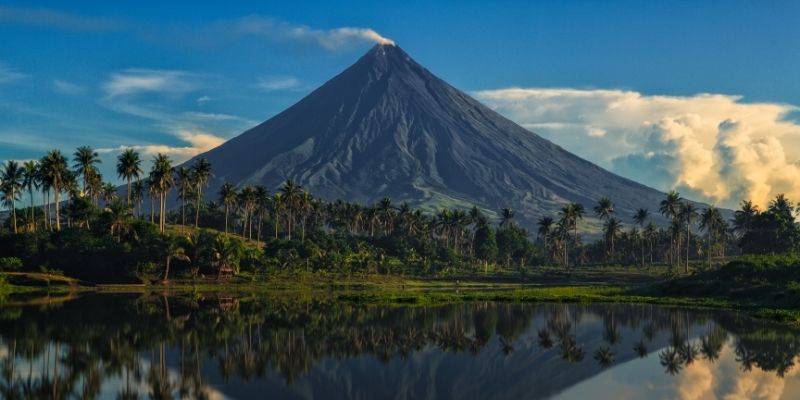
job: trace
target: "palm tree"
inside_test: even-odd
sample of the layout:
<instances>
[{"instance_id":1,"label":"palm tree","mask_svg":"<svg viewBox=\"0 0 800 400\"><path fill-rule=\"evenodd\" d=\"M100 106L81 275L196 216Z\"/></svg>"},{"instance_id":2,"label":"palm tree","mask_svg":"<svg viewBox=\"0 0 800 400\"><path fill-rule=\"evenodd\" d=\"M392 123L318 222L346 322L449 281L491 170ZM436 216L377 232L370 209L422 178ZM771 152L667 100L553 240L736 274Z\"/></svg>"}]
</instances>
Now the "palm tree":
<instances>
[{"instance_id":1,"label":"palm tree","mask_svg":"<svg viewBox=\"0 0 800 400\"><path fill-rule=\"evenodd\" d=\"M611 217L614 212L614 206L611 200L606 197L602 197L598 202L598 204L594 207L594 211L598 218L602 221L604 221Z\"/></svg>"},{"instance_id":2,"label":"palm tree","mask_svg":"<svg viewBox=\"0 0 800 400\"><path fill-rule=\"evenodd\" d=\"M109 225L109 233L112 237L116 236L118 244L121 240L121 234L128 228L131 211L130 207L118 200L111 202L107 203L105 211L109 217L110 222Z\"/></svg>"},{"instance_id":3,"label":"palm tree","mask_svg":"<svg viewBox=\"0 0 800 400\"><path fill-rule=\"evenodd\" d=\"M501 219L500 226L504 228L514 227L514 218L515 214L514 211L509 208L503 208L501 211Z\"/></svg>"},{"instance_id":4,"label":"palm tree","mask_svg":"<svg viewBox=\"0 0 800 400\"><path fill-rule=\"evenodd\" d=\"M615 239L619 234L621 230L622 226L621 222L617 219L612 217L607 220L604 226L604 233L606 237L610 244L610 249L611 259L614 260Z\"/></svg>"},{"instance_id":5,"label":"palm tree","mask_svg":"<svg viewBox=\"0 0 800 400\"><path fill-rule=\"evenodd\" d=\"M292 235L292 228L295 214L301 195L302 189L291 180L287 180L281 190L282 192L282 197L286 207L287 213L287 236L291 241Z\"/></svg>"},{"instance_id":6,"label":"palm tree","mask_svg":"<svg viewBox=\"0 0 800 400\"><path fill-rule=\"evenodd\" d=\"M141 217L143 197L145 187L144 183L141 179L137 179L132 185L131 200L134 205L138 207L138 216Z\"/></svg>"},{"instance_id":7,"label":"palm tree","mask_svg":"<svg viewBox=\"0 0 800 400\"><path fill-rule=\"evenodd\" d=\"M653 263L653 240L656 236L658 230L653 222L649 222L645 227L643 231L643 237L645 237L648 242L649 246L650 265L654 264Z\"/></svg>"},{"instance_id":8,"label":"palm tree","mask_svg":"<svg viewBox=\"0 0 800 400\"><path fill-rule=\"evenodd\" d=\"M678 192L672 189L667 195L665 199L660 202L659 212L664 216L674 221L678 215L679 209L680 211L681 200L680 196ZM675 239L675 234L670 237L671 242L670 245L670 249L674 250L676 246ZM670 256L673 260L679 258Z\"/></svg>"},{"instance_id":9,"label":"palm tree","mask_svg":"<svg viewBox=\"0 0 800 400\"><path fill-rule=\"evenodd\" d=\"M181 202L181 224L185 226L185 210L187 202L187 196L192 190L194 186L193 177L191 171L185 167L181 166L176 171L177 184L180 191L179 195Z\"/></svg>"},{"instance_id":10,"label":"palm tree","mask_svg":"<svg viewBox=\"0 0 800 400\"><path fill-rule=\"evenodd\" d=\"M35 216L34 197L33 193L34 189L38 189L39 185L39 165L37 161L32 160L24 162L23 166L23 188L27 189L30 199L30 223L33 230L36 230Z\"/></svg>"},{"instance_id":11,"label":"palm tree","mask_svg":"<svg viewBox=\"0 0 800 400\"><path fill-rule=\"evenodd\" d=\"M714 243L714 235L718 233L724 223L724 220L719 210L715 206L711 205L702 212L700 216L700 228L706 231L707 237L707 256L709 268L711 265L711 259L712 247Z\"/></svg>"},{"instance_id":12,"label":"palm tree","mask_svg":"<svg viewBox=\"0 0 800 400\"><path fill-rule=\"evenodd\" d=\"M264 218L265 213L266 213L271 199L269 195L268 190L263 186L259 185L255 187L255 206L257 210L258 215L257 224L257 243L259 243L261 238L261 231L262 225Z\"/></svg>"},{"instance_id":13,"label":"palm tree","mask_svg":"<svg viewBox=\"0 0 800 400\"><path fill-rule=\"evenodd\" d=\"M87 189L88 183L92 176L97 172L96 165L100 163L99 154L90 147L86 146L81 146L75 151L73 160L75 163L73 167L77 173L83 177L83 192L85 193Z\"/></svg>"},{"instance_id":14,"label":"palm tree","mask_svg":"<svg viewBox=\"0 0 800 400\"><path fill-rule=\"evenodd\" d=\"M564 226L567 231L572 230L574 231L574 240L576 247L579 242L577 226L578 226L578 220L582 219L584 214L584 206L578 203L568 203L562 207L560 214ZM568 267L568 252L566 242L564 248L564 257L565 263Z\"/></svg>"},{"instance_id":15,"label":"palm tree","mask_svg":"<svg viewBox=\"0 0 800 400\"><path fill-rule=\"evenodd\" d=\"M740 210L735 211L734 215L733 226L734 232L740 237L744 236L751 228L753 220L760 213L758 206L754 205L751 201L747 200L748 201L742 201Z\"/></svg>"},{"instance_id":16,"label":"palm tree","mask_svg":"<svg viewBox=\"0 0 800 400\"><path fill-rule=\"evenodd\" d=\"M190 262L190 258L188 257L184 248L180 244L174 237L170 237L167 241L165 245L165 267L164 274L163 283L167 283L169 275L171 262L174 258L182 261Z\"/></svg>"},{"instance_id":17,"label":"palm tree","mask_svg":"<svg viewBox=\"0 0 800 400\"><path fill-rule=\"evenodd\" d=\"M174 184L172 162L166 154L159 153L154 159L150 174L150 178L159 198L159 226L160 232L164 233L166 222L166 200L167 194Z\"/></svg>"},{"instance_id":18,"label":"palm tree","mask_svg":"<svg viewBox=\"0 0 800 400\"><path fill-rule=\"evenodd\" d=\"M548 253L548 239L552 233L554 222L553 218L548 216L544 216L539 219L537 223L538 227L538 235L543 242L544 251Z\"/></svg>"},{"instance_id":19,"label":"palm tree","mask_svg":"<svg viewBox=\"0 0 800 400\"><path fill-rule=\"evenodd\" d=\"M54 196L55 218L56 230L61 230L60 219L60 197L61 193L71 176L70 172L67 165L67 160L59 150L52 150L44 157L40 163L43 180L47 186L53 189Z\"/></svg>"},{"instance_id":20,"label":"palm tree","mask_svg":"<svg viewBox=\"0 0 800 400\"><path fill-rule=\"evenodd\" d=\"M115 186L112 183L108 182L102 186L102 196L103 200L106 205L111 204L117 197L117 191Z\"/></svg>"},{"instance_id":21,"label":"palm tree","mask_svg":"<svg viewBox=\"0 0 800 400\"><path fill-rule=\"evenodd\" d=\"M237 193L235 188L231 183L225 182L221 187L219 193L220 202L224 205L225 209L225 230L226 236L228 233L228 221L230 208L234 206L236 202L237 197Z\"/></svg>"},{"instance_id":22,"label":"palm tree","mask_svg":"<svg viewBox=\"0 0 800 400\"><path fill-rule=\"evenodd\" d=\"M649 217L649 211L644 208L639 208L634 215L633 219L636 224L639 225L644 234L644 227ZM640 240L641 248L641 258L642 266L644 266L644 242Z\"/></svg>"},{"instance_id":23,"label":"palm tree","mask_svg":"<svg viewBox=\"0 0 800 400\"><path fill-rule=\"evenodd\" d=\"M130 148L126 148L118 157L118 161L116 167L118 177L126 180L127 184L127 203L130 207L131 203L132 180L139 178L143 172L141 168L141 160L138 152Z\"/></svg>"},{"instance_id":24,"label":"palm tree","mask_svg":"<svg viewBox=\"0 0 800 400\"><path fill-rule=\"evenodd\" d=\"M19 199L18 198L23 186L24 172L19 163L13 160L10 160L6 162L0 177L0 189L3 193L3 199L7 206L11 208L12 214L12 223L14 233L18 233L15 202Z\"/></svg>"},{"instance_id":25,"label":"palm tree","mask_svg":"<svg viewBox=\"0 0 800 400\"><path fill-rule=\"evenodd\" d=\"M680 218L686 223L686 232L687 236L686 251L686 259L685 270L687 274L689 271L689 256L690 248L691 230L691 226L696 219L698 215L697 208L691 203L686 201L681 204L679 214Z\"/></svg>"},{"instance_id":26,"label":"palm tree","mask_svg":"<svg viewBox=\"0 0 800 400\"><path fill-rule=\"evenodd\" d=\"M197 228L199 223L199 213L203 197L203 190L212 174L211 165L206 158L197 159L191 168L193 180L196 186L195 213L195 228Z\"/></svg>"}]
</instances>

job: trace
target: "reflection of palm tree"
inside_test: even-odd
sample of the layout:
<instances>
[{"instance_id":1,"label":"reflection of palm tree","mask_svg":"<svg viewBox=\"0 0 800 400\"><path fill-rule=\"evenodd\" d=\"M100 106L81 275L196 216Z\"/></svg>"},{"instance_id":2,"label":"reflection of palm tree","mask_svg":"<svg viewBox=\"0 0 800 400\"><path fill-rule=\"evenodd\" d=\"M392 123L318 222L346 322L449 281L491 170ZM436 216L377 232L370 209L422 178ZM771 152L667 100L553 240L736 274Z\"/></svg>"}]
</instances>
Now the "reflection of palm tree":
<instances>
[{"instance_id":1,"label":"reflection of palm tree","mask_svg":"<svg viewBox=\"0 0 800 400\"><path fill-rule=\"evenodd\" d=\"M691 365L697 358L699 354L700 350L698 346L694 344L687 340L683 345L678 348L679 352L684 362L687 366Z\"/></svg>"},{"instance_id":2,"label":"reflection of palm tree","mask_svg":"<svg viewBox=\"0 0 800 400\"><path fill-rule=\"evenodd\" d=\"M505 357L506 356L507 356L514 352L514 348L512 342L507 341L502 335L499 339L501 345L501 349Z\"/></svg>"},{"instance_id":3,"label":"reflection of palm tree","mask_svg":"<svg viewBox=\"0 0 800 400\"><path fill-rule=\"evenodd\" d=\"M603 346L597 350L594 354L594 358L602 368L606 368L613 364L614 360L614 354L609 347Z\"/></svg>"},{"instance_id":4,"label":"reflection of palm tree","mask_svg":"<svg viewBox=\"0 0 800 400\"><path fill-rule=\"evenodd\" d=\"M662 350L659 354L660 363L665 369L668 374L672 375L676 375L682 370L683 366L683 360L678 350L674 347L671 346L666 349Z\"/></svg>"},{"instance_id":5,"label":"reflection of palm tree","mask_svg":"<svg viewBox=\"0 0 800 400\"><path fill-rule=\"evenodd\" d=\"M648 350L645 343L643 339L642 338L633 348L633 349L640 358L645 358L648 354Z\"/></svg>"},{"instance_id":6,"label":"reflection of palm tree","mask_svg":"<svg viewBox=\"0 0 800 400\"><path fill-rule=\"evenodd\" d=\"M538 345L544 349L548 349L552 347L553 345L553 341L548 330L544 329L540 329L538 332Z\"/></svg>"},{"instance_id":7,"label":"reflection of palm tree","mask_svg":"<svg viewBox=\"0 0 800 400\"><path fill-rule=\"evenodd\" d=\"M568 362L573 363L582 361L584 357L585 353L582 347L578 345L575 338L571 336L566 336L561 342L562 355L562 359Z\"/></svg>"}]
</instances>

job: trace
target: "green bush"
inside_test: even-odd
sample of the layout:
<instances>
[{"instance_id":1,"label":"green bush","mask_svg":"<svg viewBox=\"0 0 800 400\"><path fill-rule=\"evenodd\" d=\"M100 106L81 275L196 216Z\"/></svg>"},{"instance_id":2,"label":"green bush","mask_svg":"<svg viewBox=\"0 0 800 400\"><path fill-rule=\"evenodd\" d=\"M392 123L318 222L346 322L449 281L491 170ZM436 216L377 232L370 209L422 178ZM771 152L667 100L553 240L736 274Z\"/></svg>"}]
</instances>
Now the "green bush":
<instances>
[{"instance_id":1,"label":"green bush","mask_svg":"<svg viewBox=\"0 0 800 400\"><path fill-rule=\"evenodd\" d=\"M0 260L0 271L17 271L23 269L23 264L21 259L16 257L2 257Z\"/></svg>"}]
</instances>

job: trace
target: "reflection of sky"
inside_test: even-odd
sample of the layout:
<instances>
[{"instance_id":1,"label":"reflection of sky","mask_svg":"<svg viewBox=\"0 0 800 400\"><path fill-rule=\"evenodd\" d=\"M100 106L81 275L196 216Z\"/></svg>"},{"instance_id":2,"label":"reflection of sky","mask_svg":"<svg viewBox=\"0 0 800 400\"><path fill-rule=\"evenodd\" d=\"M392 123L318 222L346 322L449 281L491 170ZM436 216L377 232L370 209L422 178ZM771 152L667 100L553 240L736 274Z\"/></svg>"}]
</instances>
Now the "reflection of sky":
<instances>
[{"instance_id":1,"label":"reflection of sky","mask_svg":"<svg viewBox=\"0 0 800 400\"><path fill-rule=\"evenodd\" d=\"M722 399L728 400L761 399L776 400L800 398L800 375L797 368L792 368L782 380L775 372L766 372L754 366L750 372L743 371L741 365L737 362L732 343L728 342L720 354L720 358L714 363L701 358L674 376L666 374L659 362L658 351L652 352L645 359L635 359L597 375L566 390L555 398L562 399L666 399L699 400Z\"/></svg>"}]
</instances>

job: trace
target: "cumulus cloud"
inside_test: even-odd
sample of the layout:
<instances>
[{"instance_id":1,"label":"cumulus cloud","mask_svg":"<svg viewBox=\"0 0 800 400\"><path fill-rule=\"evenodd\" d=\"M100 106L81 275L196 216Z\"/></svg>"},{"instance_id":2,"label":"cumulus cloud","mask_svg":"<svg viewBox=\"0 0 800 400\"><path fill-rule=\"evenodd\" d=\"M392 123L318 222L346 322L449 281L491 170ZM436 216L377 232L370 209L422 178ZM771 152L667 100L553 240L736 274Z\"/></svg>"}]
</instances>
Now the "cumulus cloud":
<instances>
[{"instance_id":1,"label":"cumulus cloud","mask_svg":"<svg viewBox=\"0 0 800 400\"><path fill-rule=\"evenodd\" d=\"M789 117L799 109L789 104L743 102L740 96L713 94L700 94L692 96L668 96L646 95L634 91L612 90L586 90L562 88L510 88L475 92L476 97L513 120L576 153L617 173L663 190L678 189L689 195L725 206L734 206L742 199L750 199L762 206L777 194L783 193L800 200L800 125Z\"/></svg>"},{"instance_id":2,"label":"cumulus cloud","mask_svg":"<svg viewBox=\"0 0 800 400\"><path fill-rule=\"evenodd\" d=\"M172 156L178 162L184 161L196 155L210 150L220 145L225 142L224 138L209 133L201 132L194 132L182 130L174 135L183 142L183 145L173 146L162 144L124 145L114 148L103 148L96 150L101 153L107 153L120 152L126 149L134 149L148 155L153 155L161 153Z\"/></svg>"},{"instance_id":3,"label":"cumulus cloud","mask_svg":"<svg viewBox=\"0 0 800 400\"><path fill-rule=\"evenodd\" d=\"M184 71L170 70L136 69L126 69L128 70L112 74L109 79L103 86L104 90L109 97L114 97L124 95L128 95L145 92L178 93L184 93L198 89L198 84L192 79L193 75Z\"/></svg>"},{"instance_id":4,"label":"cumulus cloud","mask_svg":"<svg viewBox=\"0 0 800 400\"><path fill-rule=\"evenodd\" d=\"M284 77L269 77L261 78L257 84L256 87L263 91L269 92L274 91L278 91L292 89L298 87L300 83L298 79L290 76Z\"/></svg>"},{"instance_id":5,"label":"cumulus cloud","mask_svg":"<svg viewBox=\"0 0 800 400\"><path fill-rule=\"evenodd\" d=\"M98 32L121 29L125 27L125 24L117 20L106 18L97 18L85 17L73 14L55 10L42 8L22 8L16 7L0 6L0 23L7 24L37 26L79 31L98 31Z\"/></svg>"}]
</instances>

